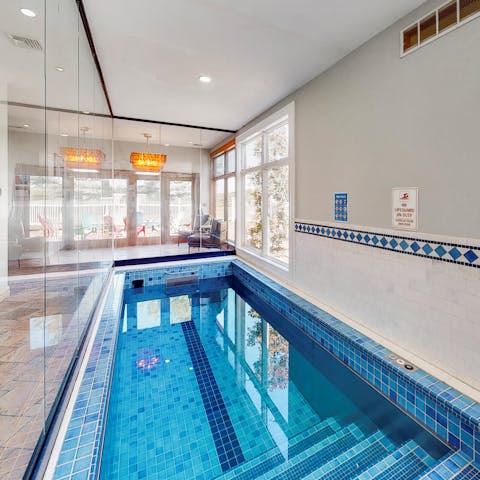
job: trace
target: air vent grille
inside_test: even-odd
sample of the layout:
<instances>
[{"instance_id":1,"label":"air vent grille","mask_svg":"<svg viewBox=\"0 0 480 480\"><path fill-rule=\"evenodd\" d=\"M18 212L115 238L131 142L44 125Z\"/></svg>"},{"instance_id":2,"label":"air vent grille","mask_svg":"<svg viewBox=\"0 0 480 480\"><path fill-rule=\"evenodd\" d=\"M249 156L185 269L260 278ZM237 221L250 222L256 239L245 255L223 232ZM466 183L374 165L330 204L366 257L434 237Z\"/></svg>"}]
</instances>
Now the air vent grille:
<instances>
[{"instance_id":1,"label":"air vent grille","mask_svg":"<svg viewBox=\"0 0 480 480\"><path fill-rule=\"evenodd\" d=\"M406 28L401 33L401 57L452 31L470 21L476 18L480 18L480 0L448 0L447 2Z\"/></svg>"},{"instance_id":2,"label":"air vent grille","mask_svg":"<svg viewBox=\"0 0 480 480\"><path fill-rule=\"evenodd\" d=\"M37 40L26 37L19 36L17 35L7 34L7 36L16 47L28 49L42 51L43 49L41 43Z\"/></svg>"}]
</instances>

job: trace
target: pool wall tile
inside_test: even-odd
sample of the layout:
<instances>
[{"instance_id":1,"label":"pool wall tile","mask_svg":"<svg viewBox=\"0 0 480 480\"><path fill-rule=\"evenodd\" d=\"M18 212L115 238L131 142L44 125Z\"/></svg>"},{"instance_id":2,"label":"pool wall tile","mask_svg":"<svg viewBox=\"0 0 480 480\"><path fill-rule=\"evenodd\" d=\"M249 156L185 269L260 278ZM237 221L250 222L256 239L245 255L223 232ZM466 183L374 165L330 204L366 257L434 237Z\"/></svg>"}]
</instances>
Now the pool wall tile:
<instances>
[{"instance_id":1,"label":"pool wall tile","mask_svg":"<svg viewBox=\"0 0 480 480\"><path fill-rule=\"evenodd\" d=\"M265 300L284 317L297 326L404 411L422 423L455 450L459 450L472 461L480 466L480 405L473 400L422 370L409 371L387 358L392 352L367 337L239 260L233 260L232 265L234 277Z\"/></svg>"}]
</instances>

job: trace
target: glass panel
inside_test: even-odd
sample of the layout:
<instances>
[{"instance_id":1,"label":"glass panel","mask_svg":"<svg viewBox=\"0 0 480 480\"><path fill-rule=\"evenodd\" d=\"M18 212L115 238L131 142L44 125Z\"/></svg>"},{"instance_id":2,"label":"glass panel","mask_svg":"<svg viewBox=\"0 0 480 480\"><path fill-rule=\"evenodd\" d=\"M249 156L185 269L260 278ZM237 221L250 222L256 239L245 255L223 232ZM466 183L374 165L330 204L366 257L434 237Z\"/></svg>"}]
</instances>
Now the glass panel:
<instances>
[{"instance_id":1,"label":"glass panel","mask_svg":"<svg viewBox=\"0 0 480 480\"><path fill-rule=\"evenodd\" d=\"M79 178L75 176L74 181L74 187L78 201L75 232L76 234L76 240L95 239L126 238L126 206L124 201L126 194L126 181L118 179L114 181L110 180L102 180L98 178L86 177Z\"/></svg>"},{"instance_id":2,"label":"glass panel","mask_svg":"<svg viewBox=\"0 0 480 480\"><path fill-rule=\"evenodd\" d=\"M403 52L406 52L411 49L417 46L418 44L418 24L416 24L404 32L403 33Z\"/></svg>"},{"instance_id":3,"label":"glass panel","mask_svg":"<svg viewBox=\"0 0 480 480\"><path fill-rule=\"evenodd\" d=\"M268 255L288 264L289 252L289 188L288 184L289 178L289 169L287 165L281 167L273 168L268 171L268 230L267 234L268 240Z\"/></svg>"},{"instance_id":4,"label":"glass panel","mask_svg":"<svg viewBox=\"0 0 480 480\"><path fill-rule=\"evenodd\" d=\"M245 241L245 245L257 249L261 249L263 244L262 237L262 174L259 170L245 175L245 223L244 227Z\"/></svg>"},{"instance_id":5,"label":"glass panel","mask_svg":"<svg viewBox=\"0 0 480 480\"><path fill-rule=\"evenodd\" d=\"M480 12L480 0L460 0L460 20L463 20L468 17L476 13Z\"/></svg>"},{"instance_id":6,"label":"glass panel","mask_svg":"<svg viewBox=\"0 0 480 480\"><path fill-rule=\"evenodd\" d=\"M43 236L48 239L55 240L62 240L63 194L62 177L30 176L30 191L29 214L29 237Z\"/></svg>"},{"instance_id":7,"label":"glass panel","mask_svg":"<svg viewBox=\"0 0 480 480\"><path fill-rule=\"evenodd\" d=\"M245 144L244 149L245 147L245 167L246 169L260 165L262 161L263 145L262 136L259 136Z\"/></svg>"},{"instance_id":8,"label":"glass panel","mask_svg":"<svg viewBox=\"0 0 480 480\"><path fill-rule=\"evenodd\" d=\"M214 159L214 176L220 176L224 174L225 160L225 156L222 154Z\"/></svg>"},{"instance_id":9,"label":"glass panel","mask_svg":"<svg viewBox=\"0 0 480 480\"><path fill-rule=\"evenodd\" d=\"M267 137L268 147L268 161L273 161L282 159L288 157L288 147L289 149L288 140L289 137L288 132L288 124L285 124L268 133Z\"/></svg>"},{"instance_id":10,"label":"glass panel","mask_svg":"<svg viewBox=\"0 0 480 480\"><path fill-rule=\"evenodd\" d=\"M223 220L224 219L225 195L224 190L225 182L223 178L219 180L215 181L215 218Z\"/></svg>"},{"instance_id":11,"label":"glass panel","mask_svg":"<svg viewBox=\"0 0 480 480\"><path fill-rule=\"evenodd\" d=\"M174 235L181 230L190 229L193 227L192 222L192 181L172 180L170 184L169 213L169 229L170 235Z\"/></svg>"},{"instance_id":12,"label":"glass panel","mask_svg":"<svg viewBox=\"0 0 480 480\"><path fill-rule=\"evenodd\" d=\"M234 149L230 149L226 154L226 172L224 173L231 173L235 171L236 169L236 150Z\"/></svg>"},{"instance_id":13,"label":"glass panel","mask_svg":"<svg viewBox=\"0 0 480 480\"><path fill-rule=\"evenodd\" d=\"M151 236L159 236L161 232L161 182L158 180L143 180L137 179L137 201L136 224L136 235Z\"/></svg>"},{"instance_id":14,"label":"glass panel","mask_svg":"<svg viewBox=\"0 0 480 480\"><path fill-rule=\"evenodd\" d=\"M436 15L435 13L420 21L420 42L423 43L428 39L436 35Z\"/></svg>"},{"instance_id":15,"label":"glass panel","mask_svg":"<svg viewBox=\"0 0 480 480\"><path fill-rule=\"evenodd\" d=\"M228 220L227 225L227 237L230 242L235 242L235 238L236 232L235 233L236 225L236 178L233 176L227 178L227 216Z\"/></svg>"},{"instance_id":16,"label":"glass panel","mask_svg":"<svg viewBox=\"0 0 480 480\"><path fill-rule=\"evenodd\" d=\"M438 27L440 32L449 28L457 23L457 0L454 0L442 8L440 8L438 13L439 23Z\"/></svg>"}]
</instances>

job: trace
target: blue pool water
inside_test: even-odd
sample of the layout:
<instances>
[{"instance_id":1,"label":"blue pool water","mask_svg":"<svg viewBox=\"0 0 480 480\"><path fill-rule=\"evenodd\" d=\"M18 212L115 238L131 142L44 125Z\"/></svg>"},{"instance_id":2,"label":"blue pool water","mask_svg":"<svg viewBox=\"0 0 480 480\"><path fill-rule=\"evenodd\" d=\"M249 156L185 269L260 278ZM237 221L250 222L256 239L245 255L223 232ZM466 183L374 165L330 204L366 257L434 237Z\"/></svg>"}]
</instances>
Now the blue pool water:
<instances>
[{"instance_id":1,"label":"blue pool water","mask_svg":"<svg viewBox=\"0 0 480 480\"><path fill-rule=\"evenodd\" d=\"M331 479L388 480L415 479L450 450L368 385L235 280L216 279L169 289L164 286L127 290L120 324L100 476L104 479L277 479Z\"/></svg>"}]
</instances>

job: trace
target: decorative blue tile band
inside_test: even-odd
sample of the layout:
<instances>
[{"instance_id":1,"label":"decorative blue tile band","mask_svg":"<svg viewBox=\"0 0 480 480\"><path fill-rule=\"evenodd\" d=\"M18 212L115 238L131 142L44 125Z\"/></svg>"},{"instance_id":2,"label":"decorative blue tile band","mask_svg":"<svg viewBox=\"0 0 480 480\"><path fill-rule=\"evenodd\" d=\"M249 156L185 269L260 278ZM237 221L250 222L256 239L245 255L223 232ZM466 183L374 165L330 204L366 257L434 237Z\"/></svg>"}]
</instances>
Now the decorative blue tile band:
<instances>
[{"instance_id":1,"label":"decorative blue tile band","mask_svg":"<svg viewBox=\"0 0 480 480\"><path fill-rule=\"evenodd\" d=\"M309 223L295 222L295 231L301 233L319 236L399 253L417 256L472 267L480 268L480 246L468 245L446 242L441 242L437 240L428 240L412 236L404 236L393 234L386 234L373 231L357 230L341 227L335 227Z\"/></svg>"},{"instance_id":2,"label":"decorative blue tile band","mask_svg":"<svg viewBox=\"0 0 480 480\"><path fill-rule=\"evenodd\" d=\"M206 354L193 321L188 321L181 324L188 350L191 358L199 389L217 452L222 471L226 471L245 461L245 459L232 423Z\"/></svg>"},{"instance_id":3,"label":"decorative blue tile band","mask_svg":"<svg viewBox=\"0 0 480 480\"><path fill-rule=\"evenodd\" d=\"M461 451L462 455L480 465L480 404L422 370L406 371L404 367L389 361L388 357L392 352L264 275L236 259L232 264L234 277L269 304L287 320L295 325L330 352L408 414L415 418L450 445L453 449ZM430 477L433 478L451 478L451 476Z\"/></svg>"}]
</instances>

